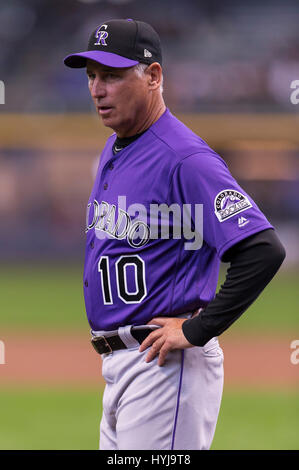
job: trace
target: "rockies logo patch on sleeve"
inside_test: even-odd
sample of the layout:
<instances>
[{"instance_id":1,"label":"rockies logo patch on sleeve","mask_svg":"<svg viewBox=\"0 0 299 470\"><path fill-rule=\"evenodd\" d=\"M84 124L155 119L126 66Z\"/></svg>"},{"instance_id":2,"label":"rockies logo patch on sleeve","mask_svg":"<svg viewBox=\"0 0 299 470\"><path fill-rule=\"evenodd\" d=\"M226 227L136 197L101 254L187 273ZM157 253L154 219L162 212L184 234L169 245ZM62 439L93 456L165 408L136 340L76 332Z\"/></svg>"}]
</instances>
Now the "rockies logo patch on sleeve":
<instances>
[{"instance_id":1,"label":"rockies logo patch on sleeve","mask_svg":"<svg viewBox=\"0 0 299 470\"><path fill-rule=\"evenodd\" d=\"M231 189L226 189L217 194L214 202L215 214L220 222L222 222L247 209L253 206L252 205L246 196L239 192L235 190Z\"/></svg>"}]
</instances>

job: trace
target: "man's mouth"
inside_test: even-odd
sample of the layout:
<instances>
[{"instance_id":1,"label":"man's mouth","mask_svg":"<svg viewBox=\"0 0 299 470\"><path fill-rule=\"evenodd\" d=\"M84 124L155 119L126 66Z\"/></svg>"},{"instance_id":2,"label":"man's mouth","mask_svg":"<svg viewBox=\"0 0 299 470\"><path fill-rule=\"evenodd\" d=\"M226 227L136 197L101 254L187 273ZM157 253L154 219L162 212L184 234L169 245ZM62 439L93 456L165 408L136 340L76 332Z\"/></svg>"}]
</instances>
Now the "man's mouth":
<instances>
[{"instance_id":1,"label":"man's mouth","mask_svg":"<svg viewBox=\"0 0 299 470\"><path fill-rule=\"evenodd\" d=\"M109 113L112 109L112 107L106 106L97 106L99 114L101 115L105 115Z\"/></svg>"}]
</instances>

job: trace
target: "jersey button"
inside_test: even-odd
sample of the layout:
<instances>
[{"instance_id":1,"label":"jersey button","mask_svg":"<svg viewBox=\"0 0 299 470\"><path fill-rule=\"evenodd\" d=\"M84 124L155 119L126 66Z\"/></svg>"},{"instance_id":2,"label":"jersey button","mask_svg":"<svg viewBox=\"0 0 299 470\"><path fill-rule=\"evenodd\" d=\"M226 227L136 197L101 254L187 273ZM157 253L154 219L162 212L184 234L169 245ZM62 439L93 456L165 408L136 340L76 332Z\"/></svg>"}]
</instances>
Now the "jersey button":
<instances>
[{"instance_id":1,"label":"jersey button","mask_svg":"<svg viewBox=\"0 0 299 470\"><path fill-rule=\"evenodd\" d=\"M109 167L110 170L113 170L114 168L114 166L112 162Z\"/></svg>"},{"instance_id":2,"label":"jersey button","mask_svg":"<svg viewBox=\"0 0 299 470\"><path fill-rule=\"evenodd\" d=\"M105 191L106 189L107 191L108 185L106 182L103 187Z\"/></svg>"},{"instance_id":3,"label":"jersey button","mask_svg":"<svg viewBox=\"0 0 299 470\"><path fill-rule=\"evenodd\" d=\"M86 279L84 283L87 288L88 286L88 281Z\"/></svg>"},{"instance_id":4,"label":"jersey button","mask_svg":"<svg viewBox=\"0 0 299 470\"><path fill-rule=\"evenodd\" d=\"M94 241L91 241L90 246L93 250L94 247Z\"/></svg>"}]
</instances>

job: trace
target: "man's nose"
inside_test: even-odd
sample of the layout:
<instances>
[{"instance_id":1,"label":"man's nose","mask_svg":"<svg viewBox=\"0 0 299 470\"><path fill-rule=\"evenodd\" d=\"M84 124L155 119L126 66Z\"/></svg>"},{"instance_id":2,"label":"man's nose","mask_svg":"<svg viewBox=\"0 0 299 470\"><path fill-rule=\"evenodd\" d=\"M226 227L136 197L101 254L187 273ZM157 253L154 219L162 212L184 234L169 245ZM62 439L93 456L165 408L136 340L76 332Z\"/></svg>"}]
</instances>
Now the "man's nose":
<instances>
[{"instance_id":1,"label":"man's nose","mask_svg":"<svg viewBox=\"0 0 299 470\"><path fill-rule=\"evenodd\" d=\"M99 78L100 77L96 77L93 82L92 85L91 90L91 94L92 98L100 98L106 96L106 89L104 81Z\"/></svg>"}]
</instances>

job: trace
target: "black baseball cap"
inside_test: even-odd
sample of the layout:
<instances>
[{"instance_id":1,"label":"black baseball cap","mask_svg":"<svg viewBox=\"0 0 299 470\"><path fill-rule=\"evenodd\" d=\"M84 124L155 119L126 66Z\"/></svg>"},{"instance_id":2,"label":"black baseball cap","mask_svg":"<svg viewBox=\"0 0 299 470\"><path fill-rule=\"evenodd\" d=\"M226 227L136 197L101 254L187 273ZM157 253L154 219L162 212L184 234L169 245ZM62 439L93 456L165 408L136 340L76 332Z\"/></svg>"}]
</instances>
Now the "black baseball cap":
<instances>
[{"instance_id":1,"label":"black baseball cap","mask_svg":"<svg viewBox=\"0 0 299 470\"><path fill-rule=\"evenodd\" d=\"M156 31L148 24L144 22L131 19L113 19L103 23L94 30L89 39L87 51L68 55L64 60L65 65L72 68L79 68L86 67L87 58L107 66L121 68L130 67L141 63L150 64L154 62L162 63L162 57L160 39Z\"/></svg>"}]
</instances>

